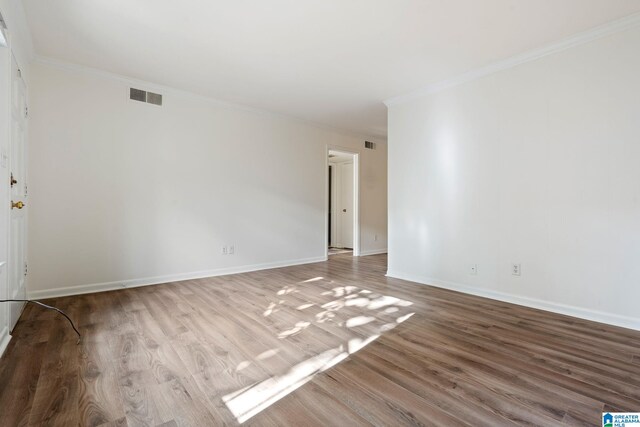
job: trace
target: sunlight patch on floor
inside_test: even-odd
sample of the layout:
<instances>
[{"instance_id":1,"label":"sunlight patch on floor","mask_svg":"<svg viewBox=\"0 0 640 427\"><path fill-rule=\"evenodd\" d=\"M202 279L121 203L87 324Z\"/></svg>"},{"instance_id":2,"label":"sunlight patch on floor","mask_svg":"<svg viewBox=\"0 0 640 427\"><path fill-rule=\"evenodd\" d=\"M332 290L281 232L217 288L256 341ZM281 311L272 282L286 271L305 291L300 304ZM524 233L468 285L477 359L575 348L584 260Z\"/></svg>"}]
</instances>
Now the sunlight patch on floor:
<instances>
[{"instance_id":1,"label":"sunlight patch on floor","mask_svg":"<svg viewBox=\"0 0 640 427\"><path fill-rule=\"evenodd\" d=\"M315 323L331 322L337 327L352 331L356 328L364 326L372 334L365 338L355 336L292 367L284 374L274 376L224 396L223 401L240 424L244 422L311 380L315 375L329 369L377 339L381 334L390 330L410 318L415 313L406 311L414 303L389 296L385 296L353 286L335 287L330 291L320 293L338 299L322 304L308 303L296 306L300 311L313 306L318 306L325 310L316 314L313 322L303 321L296 322L293 326L278 333L278 338L286 339L301 332ZM355 315L343 321L336 321L336 313L346 307L350 310L361 309L361 315ZM257 355L256 360L268 358L278 353L276 348ZM287 287L276 293L281 296L295 292L295 288ZM274 312L276 304L271 303L265 312L265 317ZM319 277L304 282L316 281L323 279Z\"/></svg>"}]
</instances>

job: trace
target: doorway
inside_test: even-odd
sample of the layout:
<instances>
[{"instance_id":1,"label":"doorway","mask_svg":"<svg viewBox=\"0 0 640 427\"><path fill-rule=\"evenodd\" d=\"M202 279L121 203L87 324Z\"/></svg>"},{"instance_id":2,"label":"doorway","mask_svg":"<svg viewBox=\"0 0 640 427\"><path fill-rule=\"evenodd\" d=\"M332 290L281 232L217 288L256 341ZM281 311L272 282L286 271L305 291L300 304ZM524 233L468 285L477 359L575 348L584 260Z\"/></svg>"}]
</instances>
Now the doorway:
<instances>
[{"instance_id":1,"label":"doorway","mask_svg":"<svg viewBox=\"0 0 640 427\"><path fill-rule=\"evenodd\" d=\"M327 201L327 255L341 254L358 255L359 248L358 217L358 154L334 149L329 149L327 165L327 186L328 190Z\"/></svg>"},{"instance_id":2,"label":"doorway","mask_svg":"<svg viewBox=\"0 0 640 427\"><path fill-rule=\"evenodd\" d=\"M13 55L11 61L11 111L9 159L10 177L10 195L11 201L9 227L8 280L8 296L12 299L26 299L25 277L27 273L26 252L26 202L27 195L26 174L26 139L27 119L26 86L20 69ZM14 329L25 303L11 303L9 317L9 328Z\"/></svg>"}]
</instances>

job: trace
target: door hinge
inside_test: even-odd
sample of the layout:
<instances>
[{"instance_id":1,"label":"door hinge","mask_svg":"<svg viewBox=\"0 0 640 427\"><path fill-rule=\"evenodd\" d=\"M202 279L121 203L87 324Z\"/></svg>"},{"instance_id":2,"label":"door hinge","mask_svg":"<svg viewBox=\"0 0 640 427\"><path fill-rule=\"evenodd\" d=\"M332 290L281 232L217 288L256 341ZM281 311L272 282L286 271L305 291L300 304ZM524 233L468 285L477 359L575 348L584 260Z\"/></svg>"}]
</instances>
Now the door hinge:
<instances>
[{"instance_id":1,"label":"door hinge","mask_svg":"<svg viewBox=\"0 0 640 427\"><path fill-rule=\"evenodd\" d=\"M25 198L27 197L28 193L28 187L26 183L25 182L24 190L24 194Z\"/></svg>"},{"instance_id":2,"label":"door hinge","mask_svg":"<svg viewBox=\"0 0 640 427\"><path fill-rule=\"evenodd\" d=\"M25 265L24 275L27 276L28 272L28 265L26 262Z\"/></svg>"},{"instance_id":3,"label":"door hinge","mask_svg":"<svg viewBox=\"0 0 640 427\"><path fill-rule=\"evenodd\" d=\"M28 116L28 108L29 107L25 106L25 118L29 117Z\"/></svg>"}]
</instances>

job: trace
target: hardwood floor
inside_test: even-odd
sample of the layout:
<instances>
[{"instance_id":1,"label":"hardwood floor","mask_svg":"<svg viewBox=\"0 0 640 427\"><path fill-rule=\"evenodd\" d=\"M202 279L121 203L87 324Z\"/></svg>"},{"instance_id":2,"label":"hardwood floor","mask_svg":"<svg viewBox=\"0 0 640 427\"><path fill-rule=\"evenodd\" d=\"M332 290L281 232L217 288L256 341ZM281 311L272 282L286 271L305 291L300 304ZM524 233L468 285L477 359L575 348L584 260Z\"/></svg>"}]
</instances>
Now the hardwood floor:
<instances>
[{"instance_id":1,"label":"hardwood floor","mask_svg":"<svg viewBox=\"0 0 640 427\"><path fill-rule=\"evenodd\" d=\"M348 254L332 256L328 262L251 273L49 300L69 313L84 334L80 346L65 320L32 305L25 309L10 345L0 362L0 417L2 426L26 425L91 426L183 425L202 426L230 424L311 426L388 425L600 425L602 411L640 411L640 333L385 277L386 255L355 258Z\"/></svg>"}]
</instances>

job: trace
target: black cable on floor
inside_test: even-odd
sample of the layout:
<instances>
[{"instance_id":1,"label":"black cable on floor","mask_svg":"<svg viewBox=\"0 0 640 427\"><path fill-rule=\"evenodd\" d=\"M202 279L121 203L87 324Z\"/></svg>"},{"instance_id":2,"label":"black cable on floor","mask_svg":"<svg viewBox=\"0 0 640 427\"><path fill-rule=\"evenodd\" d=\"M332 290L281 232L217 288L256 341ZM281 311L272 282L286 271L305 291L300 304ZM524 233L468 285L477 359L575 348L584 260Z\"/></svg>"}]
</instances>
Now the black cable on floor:
<instances>
[{"instance_id":1,"label":"black cable on floor","mask_svg":"<svg viewBox=\"0 0 640 427\"><path fill-rule=\"evenodd\" d=\"M61 310L57 308L34 300L18 299L0 299L0 302L22 302L35 304L44 307L44 308L56 311L65 317L68 321L75 332L78 336L78 343L80 343L81 335L76 327L73 322L66 313Z\"/></svg>"}]
</instances>

